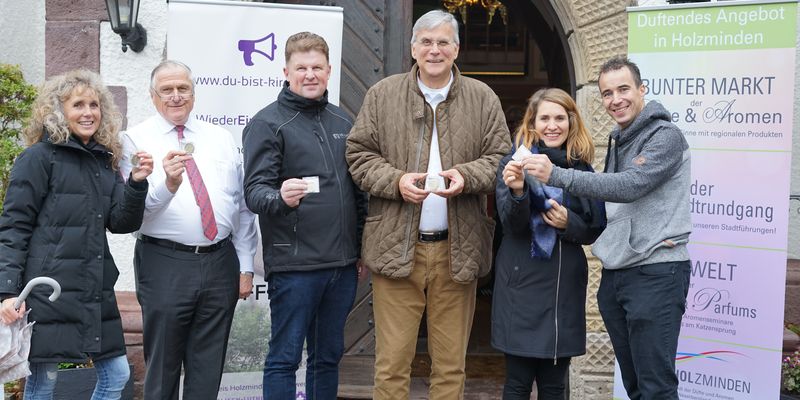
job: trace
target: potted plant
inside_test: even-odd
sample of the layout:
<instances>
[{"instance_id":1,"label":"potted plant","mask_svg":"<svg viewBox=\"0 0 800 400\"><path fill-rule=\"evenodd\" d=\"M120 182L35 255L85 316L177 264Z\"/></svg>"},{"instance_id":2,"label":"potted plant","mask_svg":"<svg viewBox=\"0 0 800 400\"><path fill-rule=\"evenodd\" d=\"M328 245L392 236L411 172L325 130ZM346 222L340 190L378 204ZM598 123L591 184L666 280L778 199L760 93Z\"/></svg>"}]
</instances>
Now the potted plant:
<instances>
[{"instance_id":1,"label":"potted plant","mask_svg":"<svg viewBox=\"0 0 800 400\"><path fill-rule=\"evenodd\" d=\"M780 399L783 400L796 399L800 399L800 351L795 351L792 355L785 357L782 362L782 384L783 388Z\"/></svg>"}]
</instances>

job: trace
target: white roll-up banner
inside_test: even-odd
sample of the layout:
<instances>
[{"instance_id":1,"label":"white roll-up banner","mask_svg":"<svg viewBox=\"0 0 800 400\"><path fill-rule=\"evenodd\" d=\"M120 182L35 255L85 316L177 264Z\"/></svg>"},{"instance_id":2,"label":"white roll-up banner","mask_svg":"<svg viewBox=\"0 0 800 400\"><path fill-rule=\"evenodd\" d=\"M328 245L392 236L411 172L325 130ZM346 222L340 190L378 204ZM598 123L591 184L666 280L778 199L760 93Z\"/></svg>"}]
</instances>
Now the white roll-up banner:
<instances>
[{"instance_id":1,"label":"white roll-up banner","mask_svg":"<svg viewBox=\"0 0 800 400\"><path fill-rule=\"evenodd\" d=\"M167 55L169 59L181 61L191 67L195 86L195 99L193 117L221 126L230 132L241 149L241 132L252 116L265 106L276 100L285 80L285 44L288 37L296 32L309 31L324 37L329 47L332 72L328 85L328 100L335 105L339 103L343 21L343 9L338 7L289 5L230 1L169 0L169 25L167 37ZM262 399L263 366L270 336L270 323L266 284L261 274L257 272L252 297L238 304L231 331L222 382L217 399L236 400L253 400ZM297 399L304 399L305 364L297 372ZM262 262L258 253L256 263L258 272L263 271Z\"/></svg>"},{"instance_id":2,"label":"white roll-up banner","mask_svg":"<svg viewBox=\"0 0 800 400\"><path fill-rule=\"evenodd\" d=\"M778 399L780 387L788 229L793 118L797 18L797 1L732 1L628 9L629 56L640 67L648 101L660 101L671 113L673 122L680 127L691 148L692 180L690 195L693 228L689 245L692 275L676 358L676 369L680 399L703 400ZM613 399L627 399L617 370Z\"/></svg>"}]
</instances>

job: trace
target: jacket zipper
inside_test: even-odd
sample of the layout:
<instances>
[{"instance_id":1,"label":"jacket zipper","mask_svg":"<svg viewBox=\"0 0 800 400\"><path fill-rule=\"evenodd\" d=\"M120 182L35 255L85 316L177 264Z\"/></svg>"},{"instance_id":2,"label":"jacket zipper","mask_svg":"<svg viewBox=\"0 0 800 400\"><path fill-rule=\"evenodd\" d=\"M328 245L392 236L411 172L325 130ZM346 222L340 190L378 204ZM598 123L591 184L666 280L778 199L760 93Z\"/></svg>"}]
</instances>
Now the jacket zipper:
<instances>
[{"instance_id":1,"label":"jacket zipper","mask_svg":"<svg viewBox=\"0 0 800 400\"><path fill-rule=\"evenodd\" d=\"M322 155L323 161L325 168L326 171L330 170L329 169L323 146L322 145L325 141L321 135L315 131L314 132L315 135L318 139L318 145ZM321 126L319 115L318 113L317 115L317 121L320 126Z\"/></svg>"},{"instance_id":2,"label":"jacket zipper","mask_svg":"<svg viewBox=\"0 0 800 400\"><path fill-rule=\"evenodd\" d=\"M338 191L340 202L340 206L338 207L340 210L341 221L340 226L342 238L345 238L345 214L344 209L345 205L342 190L343 186L337 168L333 168L334 173L338 184ZM320 111L317 111L317 122L326 137L327 133L321 121ZM331 157L332 163L334 163L335 158L329 141L324 141L325 142ZM344 246L339 246L341 254L342 260L344 263L346 260Z\"/></svg>"},{"instance_id":3,"label":"jacket zipper","mask_svg":"<svg viewBox=\"0 0 800 400\"><path fill-rule=\"evenodd\" d=\"M408 215L407 234L405 250L405 253L403 257L403 261L408 261L408 256L410 247L411 235L413 220L414 206L408 208ZM421 154L425 129L426 126L424 117L419 131L417 153L415 168L413 169L414 173L418 171L421 159Z\"/></svg>"},{"instance_id":4,"label":"jacket zipper","mask_svg":"<svg viewBox=\"0 0 800 400\"><path fill-rule=\"evenodd\" d=\"M555 343L553 357L553 365L557 365L557 354L559 334L558 323L559 294L560 288L560 278L562 270L562 256L561 239L558 239L558 270L556 286L556 291L554 313L555 339Z\"/></svg>"},{"instance_id":5,"label":"jacket zipper","mask_svg":"<svg viewBox=\"0 0 800 400\"><path fill-rule=\"evenodd\" d=\"M299 223L299 207L297 207L294 212L296 213L296 218L295 222L293 226L293 233L294 255L297 256L298 254L298 250L299 244L297 232L297 227Z\"/></svg>"}]
</instances>

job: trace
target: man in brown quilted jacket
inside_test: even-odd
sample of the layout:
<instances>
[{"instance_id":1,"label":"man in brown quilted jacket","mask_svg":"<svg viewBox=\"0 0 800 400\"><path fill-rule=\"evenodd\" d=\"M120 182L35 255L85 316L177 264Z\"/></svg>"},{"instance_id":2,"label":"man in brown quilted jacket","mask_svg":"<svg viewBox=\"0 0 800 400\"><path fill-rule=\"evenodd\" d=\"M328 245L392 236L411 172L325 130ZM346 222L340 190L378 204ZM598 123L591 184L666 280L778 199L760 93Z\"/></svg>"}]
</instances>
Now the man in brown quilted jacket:
<instances>
[{"instance_id":1,"label":"man in brown quilted jacket","mask_svg":"<svg viewBox=\"0 0 800 400\"><path fill-rule=\"evenodd\" d=\"M417 61L410 72L389 77L370 88L348 139L346 156L354 182L370 194L369 211L363 235L362 258L373 273L373 306L376 324L375 399L408 399L411 363L415 355L418 330L423 311L427 311L428 350L432 360L429 399L459 399L463 397L465 357L475 306L476 279L488 273L491 263L494 222L487 215L487 194L493 191L496 170L501 157L510 151L510 138L499 99L486 84L461 75L454 64L459 48L457 22L451 14L439 10L426 13L415 22L411 41L412 57Z\"/></svg>"}]
</instances>

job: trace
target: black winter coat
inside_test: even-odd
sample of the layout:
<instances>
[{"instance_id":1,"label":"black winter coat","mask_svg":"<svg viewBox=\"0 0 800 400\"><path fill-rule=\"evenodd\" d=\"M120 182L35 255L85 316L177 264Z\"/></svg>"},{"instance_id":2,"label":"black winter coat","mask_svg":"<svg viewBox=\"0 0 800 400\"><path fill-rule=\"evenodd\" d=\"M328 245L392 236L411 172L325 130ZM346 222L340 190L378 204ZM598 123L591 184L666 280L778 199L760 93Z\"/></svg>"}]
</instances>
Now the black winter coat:
<instances>
[{"instance_id":1,"label":"black winter coat","mask_svg":"<svg viewBox=\"0 0 800 400\"><path fill-rule=\"evenodd\" d=\"M250 210L258 215L262 239L264 265L267 273L286 271L304 271L353 265L359 257L363 222L366 217L366 195L357 188L351 178L345 158L345 143L353 123L340 108L327 102L327 93L319 100L307 99L290 91L286 83L277 100L257 113L243 130L244 188L246 202ZM280 188L285 179L319 176L319 193L308 193L296 208L291 208L281 199Z\"/></svg>"},{"instance_id":2,"label":"black winter coat","mask_svg":"<svg viewBox=\"0 0 800 400\"><path fill-rule=\"evenodd\" d=\"M111 155L105 147L92 141L85 147L73 137L68 143L52 144L47 137L25 150L15 161L0 220L0 297L16 297L28 281L39 276L48 276L59 282L62 288L61 297L51 304L47 298L52 290L47 286L36 286L26 301L30 320L36 321L33 331L29 360L33 362L84 362L89 357L100 360L125 354L123 331L114 291L119 272L107 245L106 230L116 233L128 233L138 229L142 220L148 181L125 183L120 174L111 167Z\"/></svg>"},{"instance_id":3,"label":"black winter coat","mask_svg":"<svg viewBox=\"0 0 800 400\"><path fill-rule=\"evenodd\" d=\"M502 242L496 258L492 311L492 345L500 351L517 356L548 359L577 356L586 353L586 333L585 310L588 269L587 261L582 246L593 243L605 226L604 210L601 203L578 199L565 192L563 205L568 209L568 227L563 231L558 231L557 240L549 260L533 259L531 255L530 200L526 183L523 197L515 199L502 178L502 171L510 160L510 155L504 158L499 165L496 188L496 204L503 231ZM578 203L582 204L580 215L575 212Z\"/></svg>"}]
</instances>

